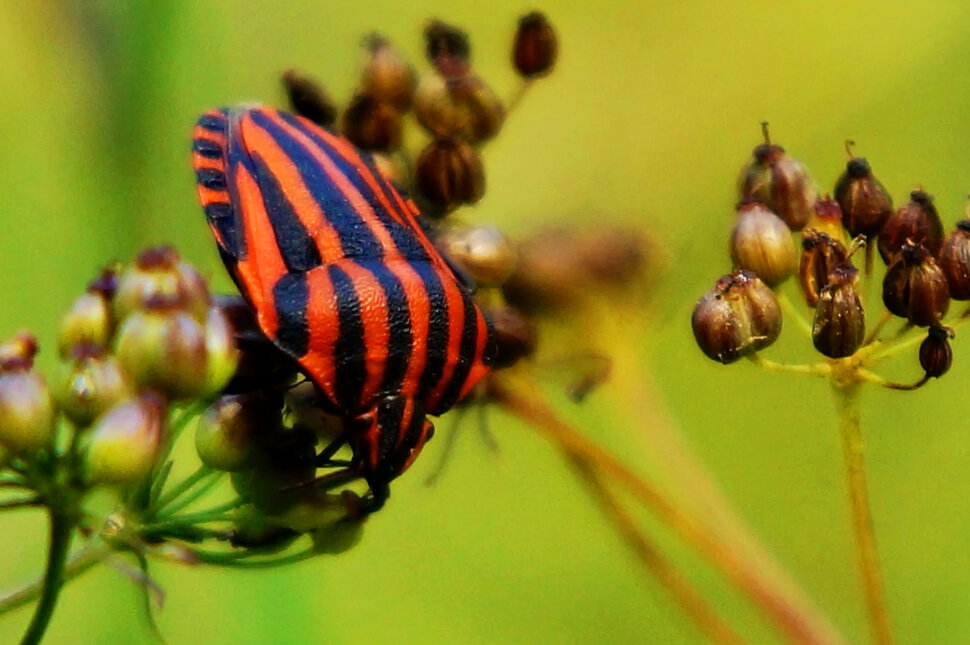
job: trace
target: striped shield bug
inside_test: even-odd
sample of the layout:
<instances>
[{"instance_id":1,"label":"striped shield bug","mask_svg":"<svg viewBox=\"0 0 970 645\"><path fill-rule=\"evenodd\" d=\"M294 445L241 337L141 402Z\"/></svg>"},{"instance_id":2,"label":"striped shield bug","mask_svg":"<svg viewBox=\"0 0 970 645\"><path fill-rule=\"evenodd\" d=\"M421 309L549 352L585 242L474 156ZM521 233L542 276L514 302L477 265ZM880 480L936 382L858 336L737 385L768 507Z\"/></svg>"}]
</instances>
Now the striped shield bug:
<instances>
[{"instance_id":1,"label":"striped shield bug","mask_svg":"<svg viewBox=\"0 0 970 645\"><path fill-rule=\"evenodd\" d=\"M260 329L274 344L295 359L319 392L322 408L344 419L345 433L338 446L348 442L354 455L346 475L360 475L372 492L368 510L378 510L389 495L389 483L408 468L434 431L426 415L440 415L448 410L488 373L494 351L493 333L483 314L430 241L417 219L419 209L376 170L370 158L344 139L302 118L264 106L250 109L213 110L201 116L194 130L193 158L200 201L226 267L255 312ZM337 449L332 447L323 451L328 459Z\"/></svg>"}]
</instances>

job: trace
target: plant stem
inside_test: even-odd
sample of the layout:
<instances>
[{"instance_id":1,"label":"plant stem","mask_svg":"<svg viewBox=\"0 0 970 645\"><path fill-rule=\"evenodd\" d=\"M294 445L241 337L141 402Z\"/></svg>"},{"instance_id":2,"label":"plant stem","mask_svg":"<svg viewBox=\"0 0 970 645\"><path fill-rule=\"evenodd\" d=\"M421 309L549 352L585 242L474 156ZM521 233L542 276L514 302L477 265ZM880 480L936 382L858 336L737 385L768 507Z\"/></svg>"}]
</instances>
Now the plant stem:
<instances>
[{"instance_id":1,"label":"plant stem","mask_svg":"<svg viewBox=\"0 0 970 645\"><path fill-rule=\"evenodd\" d=\"M636 525L634 521L622 507L604 484L591 463L581 455L568 453L568 457L583 481L594 496L600 508L617 529L646 567L714 643L740 645L746 642L719 616L690 583L686 581L673 565Z\"/></svg>"},{"instance_id":2,"label":"plant stem","mask_svg":"<svg viewBox=\"0 0 970 645\"><path fill-rule=\"evenodd\" d=\"M0 615L4 614L31 602L40 596L46 576L37 579L20 588L0 596ZM76 577L89 570L103 558L106 550L87 547L77 552L66 564L63 573L63 581L65 582Z\"/></svg>"},{"instance_id":3,"label":"plant stem","mask_svg":"<svg viewBox=\"0 0 970 645\"><path fill-rule=\"evenodd\" d=\"M830 624L762 569L759 562L746 557L694 517L687 514L654 486L635 473L613 455L587 439L579 432L558 418L545 402L535 393L519 394L530 389L520 381L510 388L494 379L490 384L490 395L512 414L529 423L531 427L553 441L569 455L578 455L621 484L673 531L705 557L755 603L793 643L817 645L843 643L843 639Z\"/></svg>"},{"instance_id":4,"label":"plant stem","mask_svg":"<svg viewBox=\"0 0 970 645\"><path fill-rule=\"evenodd\" d=\"M854 380L847 382L833 381L833 389L837 411L849 492L853 527L856 541L858 561L861 573L874 642L880 645L888 645L893 642L884 594L884 589L873 525L864 467L864 447L858 406L859 382Z\"/></svg>"},{"instance_id":5,"label":"plant stem","mask_svg":"<svg viewBox=\"0 0 970 645\"><path fill-rule=\"evenodd\" d=\"M35 645L40 642L50 622L64 579L64 570L74 528L70 513L54 504L50 509L50 540L47 565L40 599L28 629L21 641L21 645Z\"/></svg>"},{"instance_id":6,"label":"plant stem","mask_svg":"<svg viewBox=\"0 0 970 645\"><path fill-rule=\"evenodd\" d=\"M158 499L146 513L149 517L157 513L176 500L203 479L216 471L207 466L202 465L191 475L175 486L170 490L160 495Z\"/></svg>"}]
</instances>

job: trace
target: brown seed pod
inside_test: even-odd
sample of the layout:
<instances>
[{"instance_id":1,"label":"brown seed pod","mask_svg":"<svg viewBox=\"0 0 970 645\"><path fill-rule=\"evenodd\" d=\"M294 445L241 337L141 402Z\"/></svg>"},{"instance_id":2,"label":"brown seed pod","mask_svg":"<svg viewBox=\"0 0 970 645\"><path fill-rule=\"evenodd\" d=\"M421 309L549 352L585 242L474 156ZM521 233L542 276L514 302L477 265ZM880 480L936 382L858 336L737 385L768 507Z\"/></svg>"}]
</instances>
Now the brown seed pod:
<instances>
[{"instance_id":1,"label":"brown seed pod","mask_svg":"<svg viewBox=\"0 0 970 645\"><path fill-rule=\"evenodd\" d=\"M532 321L516 308L508 306L504 306L487 310L486 315L491 322L495 333L496 353L493 362L493 368L502 368L511 366L523 359L531 356L535 353L537 346L537 333L536 328Z\"/></svg>"},{"instance_id":2,"label":"brown seed pod","mask_svg":"<svg viewBox=\"0 0 970 645\"><path fill-rule=\"evenodd\" d=\"M364 150L386 152L400 148L403 128L401 114L390 104L364 94L357 94L342 116L342 131L346 138Z\"/></svg>"},{"instance_id":3,"label":"brown seed pod","mask_svg":"<svg viewBox=\"0 0 970 645\"><path fill-rule=\"evenodd\" d=\"M802 252L799 270L799 274L802 291L807 303L811 307L815 307L822 289L828 284L829 276L835 268L848 261L848 253L844 245L838 240L822 232L807 228L803 231Z\"/></svg>"},{"instance_id":4,"label":"brown seed pod","mask_svg":"<svg viewBox=\"0 0 970 645\"><path fill-rule=\"evenodd\" d=\"M865 314L857 290L857 271L850 263L843 263L835 268L830 274L825 287L821 290L816 307L812 329L813 343L816 349L829 358L840 358L851 356L862 344L865 334Z\"/></svg>"},{"instance_id":5,"label":"brown seed pod","mask_svg":"<svg viewBox=\"0 0 970 645\"><path fill-rule=\"evenodd\" d=\"M737 205L738 218L733 230L729 246L731 257L736 267L752 271L770 287L778 286L794 273L797 261L795 249L790 230L780 218L759 202L745 201Z\"/></svg>"},{"instance_id":6,"label":"brown seed pod","mask_svg":"<svg viewBox=\"0 0 970 645\"><path fill-rule=\"evenodd\" d=\"M484 195L485 187L484 169L478 154L468 143L454 139L439 139L429 144L421 153L416 164L416 183L418 191L435 207L440 209L440 215L446 214L461 205L475 203ZM429 212L429 216L439 213Z\"/></svg>"},{"instance_id":7,"label":"brown seed pod","mask_svg":"<svg viewBox=\"0 0 970 645\"><path fill-rule=\"evenodd\" d=\"M765 143L754 148L752 161L743 169L739 182L740 200L752 199L763 202L786 223L791 230L800 230L806 226L813 211L817 194L805 167L799 162L787 156L782 147L770 143L766 122L763 126Z\"/></svg>"},{"instance_id":8,"label":"brown seed pod","mask_svg":"<svg viewBox=\"0 0 970 645\"><path fill-rule=\"evenodd\" d=\"M911 200L897 210L885 223L878 236L878 247L880 255L887 265L891 264L904 245L922 245L934 256L940 251L943 241L943 227L938 213L933 203L932 196L921 190L911 192Z\"/></svg>"},{"instance_id":9,"label":"brown seed pod","mask_svg":"<svg viewBox=\"0 0 970 645\"><path fill-rule=\"evenodd\" d=\"M919 326L927 326L938 322L945 314L949 305L949 289L947 280L932 254L925 247L905 244L887 270L883 282L883 301L888 310L895 315L906 318L913 324Z\"/></svg>"},{"instance_id":10,"label":"brown seed pod","mask_svg":"<svg viewBox=\"0 0 970 645\"><path fill-rule=\"evenodd\" d=\"M481 143L495 136L503 125L506 113L504 105L496 93L477 75L469 74L456 79L447 79L440 75L430 75L423 78L415 93L414 111L420 125L437 138L457 137L474 144Z\"/></svg>"},{"instance_id":11,"label":"brown seed pod","mask_svg":"<svg viewBox=\"0 0 970 645\"><path fill-rule=\"evenodd\" d=\"M337 107L323 87L310 77L302 74L296 70L292 69L283 73L281 79L291 107L295 113L306 118L323 127L328 127L334 124L337 114Z\"/></svg>"},{"instance_id":12,"label":"brown seed pod","mask_svg":"<svg viewBox=\"0 0 970 645\"><path fill-rule=\"evenodd\" d=\"M927 378L938 378L948 371L952 363L952 349L948 340L954 336L953 330L934 323L928 329L927 336L921 344L919 350L919 360Z\"/></svg>"},{"instance_id":13,"label":"brown seed pod","mask_svg":"<svg viewBox=\"0 0 970 645\"><path fill-rule=\"evenodd\" d=\"M847 163L846 170L836 183L835 190L835 198L841 207L844 225L852 237L860 235L871 237L878 234L893 212L891 196L873 175L866 159L853 156Z\"/></svg>"},{"instance_id":14,"label":"brown seed pod","mask_svg":"<svg viewBox=\"0 0 970 645\"><path fill-rule=\"evenodd\" d=\"M410 106L416 84L416 75L413 68L385 38L377 34L372 34L363 41L369 53L361 75L361 93L380 101L388 103L400 111L406 111Z\"/></svg>"},{"instance_id":15,"label":"brown seed pod","mask_svg":"<svg viewBox=\"0 0 970 645\"><path fill-rule=\"evenodd\" d=\"M951 298L955 300L970 300L970 220L963 220L957 223L955 231L950 234L944 242L939 254L939 265L947 279Z\"/></svg>"},{"instance_id":16,"label":"brown seed pod","mask_svg":"<svg viewBox=\"0 0 970 645\"><path fill-rule=\"evenodd\" d=\"M429 23L425 30L426 54L428 59L441 75L447 78L459 78L468 74L470 69L470 45L467 34L457 27L436 20Z\"/></svg>"},{"instance_id":17,"label":"brown seed pod","mask_svg":"<svg viewBox=\"0 0 970 645\"><path fill-rule=\"evenodd\" d=\"M520 19L513 46L513 64L520 75L528 79L539 77L549 73L552 69L556 61L558 50L558 44L555 32L544 14L540 12L532 12Z\"/></svg>"},{"instance_id":18,"label":"brown seed pod","mask_svg":"<svg viewBox=\"0 0 970 645\"><path fill-rule=\"evenodd\" d=\"M721 277L712 290L699 300L692 314L692 329L698 346L710 358L725 364L733 363L744 356L752 354L772 344L780 334L782 323L781 310L772 290L751 272L741 270Z\"/></svg>"}]
</instances>

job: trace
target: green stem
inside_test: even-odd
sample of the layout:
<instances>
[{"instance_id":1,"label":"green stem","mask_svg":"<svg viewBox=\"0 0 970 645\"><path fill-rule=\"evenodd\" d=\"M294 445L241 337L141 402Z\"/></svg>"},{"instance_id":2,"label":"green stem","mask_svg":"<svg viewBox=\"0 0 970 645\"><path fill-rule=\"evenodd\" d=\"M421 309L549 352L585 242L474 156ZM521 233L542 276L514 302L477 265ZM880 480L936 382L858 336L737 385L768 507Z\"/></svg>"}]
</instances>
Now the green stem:
<instances>
[{"instance_id":1,"label":"green stem","mask_svg":"<svg viewBox=\"0 0 970 645\"><path fill-rule=\"evenodd\" d=\"M74 527L70 514L64 510L55 506L50 509L50 543L48 553L48 560L40 599L28 629L21 641L21 645L35 645L40 642L50 622L64 579L65 565Z\"/></svg>"},{"instance_id":2,"label":"green stem","mask_svg":"<svg viewBox=\"0 0 970 645\"><path fill-rule=\"evenodd\" d=\"M0 615L4 614L27 604L38 598L44 586L45 577L41 577L20 588L0 596ZM67 563L63 572L63 581L65 582L76 577L89 570L100 561L107 551L101 549L86 547L75 554Z\"/></svg>"},{"instance_id":3,"label":"green stem","mask_svg":"<svg viewBox=\"0 0 970 645\"><path fill-rule=\"evenodd\" d=\"M864 467L864 444L861 430L858 401L860 383L856 381L840 382L833 380L833 391L837 410L849 492L853 526L856 542L857 554L874 642L880 645L890 645L893 641L885 599L884 588L877 549Z\"/></svg>"},{"instance_id":4,"label":"green stem","mask_svg":"<svg viewBox=\"0 0 970 645\"><path fill-rule=\"evenodd\" d=\"M202 465L191 475L167 492L161 495L155 504L146 513L147 516L152 516L173 502L207 476L214 472L212 468Z\"/></svg>"}]
</instances>

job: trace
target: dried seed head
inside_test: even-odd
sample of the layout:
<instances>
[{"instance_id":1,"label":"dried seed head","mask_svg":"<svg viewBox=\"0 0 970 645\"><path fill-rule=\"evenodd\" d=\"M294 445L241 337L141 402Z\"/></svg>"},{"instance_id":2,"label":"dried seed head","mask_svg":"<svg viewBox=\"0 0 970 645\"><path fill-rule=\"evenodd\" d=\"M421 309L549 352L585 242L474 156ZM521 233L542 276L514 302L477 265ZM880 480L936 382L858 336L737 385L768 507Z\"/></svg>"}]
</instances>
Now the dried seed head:
<instances>
[{"instance_id":1,"label":"dried seed head","mask_svg":"<svg viewBox=\"0 0 970 645\"><path fill-rule=\"evenodd\" d=\"M471 146L462 141L451 139L442 139L431 142L421 153L416 163L416 183L418 191L443 215L463 204L471 204L477 202L484 195L485 187L484 170L479 156Z\"/></svg>"},{"instance_id":2,"label":"dried seed head","mask_svg":"<svg viewBox=\"0 0 970 645\"><path fill-rule=\"evenodd\" d=\"M531 12L520 19L513 46L513 64L520 75L528 79L539 77L549 73L555 64L558 52L558 44L555 32L544 14L537 12Z\"/></svg>"},{"instance_id":3,"label":"dried seed head","mask_svg":"<svg viewBox=\"0 0 970 645\"><path fill-rule=\"evenodd\" d=\"M200 323L205 320L210 302L209 293L204 281L194 268L181 260L178 254L172 247L163 246L148 249L140 254L135 261L120 277L114 302L115 320L120 321L132 312L147 307L152 301L156 302L161 298L171 301L192 314Z\"/></svg>"},{"instance_id":4,"label":"dried seed head","mask_svg":"<svg viewBox=\"0 0 970 645\"><path fill-rule=\"evenodd\" d=\"M863 343L865 332L865 314L857 290L857 271L852 265L846 262L834 268L828 278L826 286L820 292L816 307L812 331L814 347L828 358L843 358L852 355Z\"/></svg>"},{"instance_id":5,"label":"dried seed head","mask_svg":"<svg viewBox=\"0 0 970 645\"><path fill-rule=\"evenodd\" d=\"M55 408L46 382L40 374L32 370L29 364L13 365L9 363L0 373L0 444L13 453L32 453L52 446L54 435Z\"/></svg>"},{"instance_id":6,"label":"dried seed head","mask_svg":"<svg viewBox=\"0 0 970 645\"><path fill-rule=\"evenodd\" d=\"M970 300L970 220L963 220L957 223L956 229L945 240L939 254L939 265L947 279L951 298L955 300Z\"/></svg>"},{"instance_id":7,"label":"dried seed head","mask_svg":"<svg viewBox=\"0 0 970 645\"><path fill-rule=\"evenodd\" d=\"M393 105L365 94L357 94L342 116L342 131L345 137L362 149L372 151L390 152L400 147L403 129L401 115Z\"/></svg>"},{"instance_id":8,"label":"dried seed head","mask_svg":"<svg viewBox=\"0 0 970 645\"><path fill-rule=\"evenodd\" d=\"M167 307L163 304L150 304L151 308L134 312L126 318L118 332L116 355L120 363L139 388L153 389L173 399L190 398L205 393L207 386L207 361L206 340L202 325L193 317L179 308Z\"/></svg>"},{"instance_id":9,"label":"dried seed head","mask_svg":"<svg viewBox=\"0 0 970 645\"><path fill-rule=\"evenodd\" d=\"M764 203L785 222L791 230L801 230L808 222L814 208L817 194L805 167L799 162L787 156L782 147L771 144L767 132L767 124L763 124L765 143L755 148L752 161L743 169L739 183L740 200L752 199Z\"/></svg>"},{"instance_id":10,"label":"dried seed head","mask_svg":"<svg viewBox=\"0 0 970 645\"><path fill-rule=\"evenodd\" d=\"M136 398L125 401L111 408L96 421L90 432L85 461L87 475L91 482L112 485L125 485L139 480L148 475L155 463L162 440L165 408L163 400L152 392L144 392Z\"/></svg>"},{"instance_id":11,"label":"dried seed head","mask_svg":"<svg viewBox=\"0 0 970 645\"><path fill-rule=\"evenodd\" d=\"M816 200L807 228L813 229L817 232L824 233L834 240L843 241L846 237L846 231L842 222L842 212L838 202L826 194Z\"/></svg>"},{"instance_id":12,"label":"dried seed head","mask_svg":"<svg viewBox=\"0 0 970 645\"><path fill-rule=\"evenodd\" d=\"M739 215L730 240L730 253L736 267L752 271L771 288L780 284L794 272L797 260L795 249L790 230L781 219L759 202L746 201L739 204L737 208Z\"/></svg>"},{"instance_id":13,"label":"dried seed head","mask_svg":"<svg viewBox=\"0 0 970 645\"><path fill-rule=\"evenodd\" d=\"M476 75L471 74L455 79L447 79L439 75L430 75L423 78L417 88L414 100L414 110L419 123L433 136L439 138L457 137L474 144L479 144L495 136L500 130L505 118L505 108L497 94Z\"/></svg>"},{"instance_id":14,"label":"dried seed head","mask_svg":"<svg viewBox=\"0 0 970 645\"><path fill-rule=\"evenodd\" d=\"M940 251L943 241L943 228L940 218L930 195L922 191L913 191L909 201L888 218L878 236L878 249L883 260L887 265L892 264L904 244L921 245L934 255Z\"/></svg>"},{"instance_id":15,"label":"dried seed head","mask_svg":"<svg viewBox=\"0 0 970 645\"><path fill-rule=\"evenodd\" d=\"M58 374L52 388L54 397L63 413L78 427L85 427L105 411L127 397L131 394L126 376L113 356L105 354L101 347L94 345L76 345L72 356L59 366Z\"/></svg>"},{"instance_id":16,"label":"dried seed head","mask_svg":"<svg viewBox=\"0 0 970 645\"><path fill-rule=\"evenodd\" d=\"M848 252L842 243L826 234L807 227L803 232L802 252L799 270L799 274L802 291L807 303L811 307L815 307L822 289L827 285L829 276L835 268L848 261Z\"/></svg>"},{"instance_id":17,"label":"dried seed head","mask_svg":"<svg viewBox=\"0 0 970 645\"><path fill-rule=\"evenodd\" d=\"M843 224L852 236L864 235L868 238L878 235L893 211L891 197L882 185L873 175L866 159L854 156L847 163L846 170L838 180L835 187L835 197L842 210Z\"/></svg>"},{"instance_id":18,"label":"dried seed head","mask_svg":"<svg viewBox=\"0 0 970 645\"><path fill-rule=\"evenodd\" d=\"M949 307L949 287L945 276L931 253L923 247L904 244L885 274L883 284L883 301L888 310L895 315L906 318L913 324L919 326L926 326L939 322Z\"/></svg>"},{"instance_id":19,"label":"dried seed head","mask_svg":"<svg viewBox=\"0 0 970 645\"><path fill-rule=\"evenodd\" d=\"M361 93L393 106L400 112L406 111L410 106L416 83L416 76L412 67L398 51L383 37L377 34L371 34L364 41L368 54L361 76Z\"/></svg>"},{"instance_id":20,"label":"dried seed head","mask_svg":"<svg viewBox=\"0 0 970 645\"><path fill-rule=\"evenodd\" d=\"M534 354L537 347L537 332L534 324L520 311L513 307L506 306L489 309L486 313L487 318L491 321L495 336L497 351L492 364L493 368L501 368L508 367Z\"/></svg>"},{"instance_id":21,"label":"dried seed head","mask_svg":"<svg viewBox=\"0 0 970 645\"><path fill-rule=\"evenodd\" d=\"M921 344L919 350L919 358L920 364L928 378L938 378L948 371L952 363L952 351L949 341L954 335L952 330L937 324L933 324L928 329L927 336Z\"/></svg>"},{"instance_id":22,"label":"dried seed head","mask_svg":"<svg viewBox=\"0 0 970 645\"><path fill-rule=\"evenodd\" d=\"M470 69L470 45L467 34L463 30L434 19L425 29L426 53L428 59L441 75L447 78L459 78L468 74Z\"/></svg>"},{"instance_id":23,"label":"dried seed head","mask_svg":"<svg viewBox=\"0 0 970 645\"><path fill-rule=\"evenodd\" d=\"M436 240L436 244L445 256L457 264L460 269L480 287L497 287L502 285L515 269L518 255L516 247L508 237L495 227L486 226L456 227L447 228Z\"/></svg>"},{"instance_id":24,"label":"dried seed head","mask_svg":"<svg viewBox=\"0 0 970 645\"><path fill-rule=\"evenodd\" d=\"M322 86L310 77L302 74L296 70L292 69L284 72L281 78L290 105L294 112L323 127L330 127L336 122L337 108L334 102Z\"/></svg>"},{"instance_id":25,"label":"dried seed head","mask_svg":"<svg viewBox=\"0 0 970 645\"><path fill-rule=\"evenodd\" d=\"M780 334L782 322L780 307L771 289L752 273L743 270L721 277L711 291L698 301L692 316L692 328L697 344L708 357L725 364L734 362L743 356L752 354L772 344Z\"/></svg>"}]
</instances>

